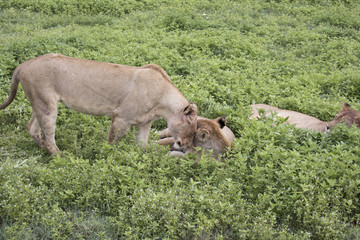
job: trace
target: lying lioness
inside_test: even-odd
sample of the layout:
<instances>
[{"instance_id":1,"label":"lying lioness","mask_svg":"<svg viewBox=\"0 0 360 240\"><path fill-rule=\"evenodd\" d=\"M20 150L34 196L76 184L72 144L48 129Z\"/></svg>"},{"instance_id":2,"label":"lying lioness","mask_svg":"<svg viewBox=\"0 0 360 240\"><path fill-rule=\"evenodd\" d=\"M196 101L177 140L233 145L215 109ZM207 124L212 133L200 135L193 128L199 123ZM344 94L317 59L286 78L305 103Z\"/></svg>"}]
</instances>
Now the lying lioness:
<instances>
[{"instance_id":1,"label":"lying lioness","mask_svg":"<svg viewBox=\"0 0 360 240\"><path fill-rule=\"evenodd\" d=\"M188 101L184 96L174 85L164 70L160 67L153 64L137 67L79 59L56 54L47 54L27 61L19 65L13 73L9 98L0 106L0 110L6 108L15 98L19 82L21 82L24 91L32 106L33 111L31 119L27 125L30 135L39 146L44 147L51 155L60 152L55 142L55 124L57 116L57 106L59 101L63 103L70 108L86 114L112 116L112 122L108 136L109 143L116 141L127 133L132 125L138 126L137 142L145 147L147 143L152 120L162 117L167 121L170 132L178 144L177 146L185 150L192 147L192 140L196 129L197 109L196 105Z\"/></svg>"},{"instance_id":2,"label":"lying lioness","mask_svg":"<svg viewBox=\"0 0 360 240\"><path fill-rule=\"evenodd\" d=\"M329 122L325 122L318 119L314 117L310 116L297 112L289 110L279 109L279 108L264 104L259 104L251 105L252 111L251 119L258 118L259 116L259 109L265 109L265 115L268 116L272 113L276 113L277 116L284 118L288 118L287 123L291 124L295 124L295 128L299 128L319 131L322 132L326 132L332 127L339 123L345 122L347 126L356 125L356 127L360 128L360 112L355 110L351 108L349 104L343 103L339 113L335 115L334 119Z\"/></svg>"},{"instance_id":3,"label":"lying lioness","mask_svg":"<svg viewBox=\"0 0 360 240\"><path fill-rule=\"evenodd\" d=\"M226 125L226 117L219 117L213 120L201 117L198 117L197 122L197 130L195 134L193 145L200 148L205 150L205 152L213 151L213 157L216 158L225 153L227 149L231 146L235 138L233 133ZM172 151L170 155L183 156L191 152L195 152L195 149L193 148L183 152L176 151L177 147L175 143L168 128L160 132L159 132L160 138L159 143L162 145L169 145L173 151ZM201 152L196 152L199 154Z\"/></svg>"}]
</instances>

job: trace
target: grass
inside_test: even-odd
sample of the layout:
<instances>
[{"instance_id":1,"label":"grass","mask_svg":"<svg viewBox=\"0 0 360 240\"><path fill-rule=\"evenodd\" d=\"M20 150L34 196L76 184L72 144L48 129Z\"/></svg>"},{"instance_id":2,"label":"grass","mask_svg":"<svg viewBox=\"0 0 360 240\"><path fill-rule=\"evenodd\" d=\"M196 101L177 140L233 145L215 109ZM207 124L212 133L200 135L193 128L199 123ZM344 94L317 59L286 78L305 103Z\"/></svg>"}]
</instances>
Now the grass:
<instances>
[{"instance_id":1,"label":"grass","mask_svg":"<svg viewBox=\"0 0 360 240\"><path fill-rule=\"evenodd\" d=\"M51 52L82 58L138 66L155 63L163 67L186 97L197 104L201 116L212 118L224 115L237 138L234 147L224 162L213 161L207 156L202 157L200 164L194 163L193 159L180 159L169 157L166 149L153 143L157 138L155 131L167 127L164 120L155 121L151 133L149 147L144 151L134 144L133 130L115 146L110 146L105 142L111 120L106 117L86 116L68 109L60 104L56 132L57 144L65 153L65 157L51 157L34 143L27 132L26 125L31 115L31 108L21 88L15 101L0 114L0 238L11 239L255 239L358 239L360 208L359 130L339 125L328 135L300 130L266 118L256 121L247 120L251 111L246 106L255 103L263 103L308 114L325 121L331 120L345 101L359 111L360 85L359 63L360 53L360 4L355 1L318 0L298 1L191 1L89 1L82 3L71 0L48 0L30 1L11 0L0 2L0 47L0 101L5 101L9 91L11 75L17 65L28 59Z\"/></svg>"}]
</instances>

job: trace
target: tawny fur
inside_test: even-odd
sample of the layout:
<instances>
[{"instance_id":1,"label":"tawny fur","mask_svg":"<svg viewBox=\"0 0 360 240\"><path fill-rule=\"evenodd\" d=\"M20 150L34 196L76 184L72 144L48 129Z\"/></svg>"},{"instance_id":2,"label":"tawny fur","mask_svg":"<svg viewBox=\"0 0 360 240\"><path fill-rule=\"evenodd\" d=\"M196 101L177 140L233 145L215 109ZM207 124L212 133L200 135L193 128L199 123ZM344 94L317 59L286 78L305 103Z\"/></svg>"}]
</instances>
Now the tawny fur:
<instances>
[{"instance_id":1,"label":"tawny fur","mask_svg":"<svg viewBox=\"0 0 360 240\"><path fill-rule=\"evenodd\" d=\"M226 125L226 121L225 117L220 117L216 119L209 119L198 116L197 123L198 128L195 134L193 145L200 148L206 152L212 151L213 157L217 159L225 154L227 150L231 147L235 138L234 134ZM194 148L182 153L178 151L174 151L173 146L176 144L173 139L169 130L165 129L159 133L160 137L159 143L162 145L169 145L173 151L172 150L171 155L176 156L184 156L189 153L194 152L199 154L202 152L196 152Z\"/></svg>"},{"instance_id":2,"label":"tawny fur","mask_svg":"<svg viewBox=\"0 0 360 240\"><path fill-rule=\"evenodd\" d=\"M108 136L109 143L115 142L127 133L131 126L138 126L137 142L145 147L148 140L149 131L153 120L162 117L167 121L171 133L184 149L191 148L193 136L196 129L197 106L189 102L184 96L174 85L164 70L159 66L152 64L141 67L136 67L74 58L56 54L47 54L27 61L19 65L13 73L9 98L0 106L0 110L6 108L15 98L19 82L21 83L25 93L32 106L33 111L31 119L27 125L31 136L38 145L45 148L51 155L60 152L55 142L55 125L57 114L57 106L59 101L63 103L70 108L86 114L112 116L112 122Z\"/></svg>"},{"instance_id":3,"label":"tawny fur","mask_svg":"<svg viewBox=\"0 0 360 240\"><path fill-rule=\"evenodd\" d=\"M250 105L252 109L252 114L250 118L255 119L260 117L259 112L260 108L261 109L265 110L265 115L269 116L273 113L277 116L284 118L288 118L286 122L289 124L294 124L296 128L299 128L324 132L328 131L332 127L339 123L345 122L347 126L356 125L359 129L360 125L360 112L355 110L351 108L349 104L343 103L339 113L335 115L334 119L328 122L322 121L314 117L294 111L282 109L268 105L264 104L260 104Z\"/></svg>"}]
</instances>

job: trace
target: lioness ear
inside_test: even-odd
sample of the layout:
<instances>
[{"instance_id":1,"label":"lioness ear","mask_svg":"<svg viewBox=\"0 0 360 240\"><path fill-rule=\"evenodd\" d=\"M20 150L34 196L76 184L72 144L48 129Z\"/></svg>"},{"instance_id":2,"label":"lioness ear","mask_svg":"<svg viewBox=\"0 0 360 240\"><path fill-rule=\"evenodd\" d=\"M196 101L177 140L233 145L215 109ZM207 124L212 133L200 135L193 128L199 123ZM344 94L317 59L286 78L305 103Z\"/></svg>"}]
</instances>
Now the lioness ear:
<instances>
[{"instance_id":1,"label":"lioness ear","mask_svg":"<svg viewBox=\"0 0 360 240\"><path fill-rule=\"evenodd\" d=\"M226 126L227 119L226 121L226 119L223 115L222 117L218 117L215 121L219 123L217 124L219 124L221 129L225 126Z\"/></svg>"},{"instance_id":2,"label":"lioness ear","mask_svg":"<svg viewBox=\"0 0 360 240\"><path fill-rule=\"evenodd\" d=\"M348 103L344 102L342 105L342 107L340 111L340 112L345 111L350 109L350 105Z\"/></svg>"},{"instance_id":3,"label":"lioness ear","mask_svg":"<svg viewBox=\"0 0 360 240\"><path fill-rule=\"evenodd\" d=\"M197 117L197 113L198 111L197 106L193 103L191 102L183 111L184 115L191 118L192 120L192 118L196 118Z\"/></svg>"},{"instance_id":4,"label":"lioness ear","mask_svg":"<svg viewBox=\"0 0 360 240\"><path fill-rule=\"evenodd\" d=\"M208 130L200 128L199 130L198 128L196 135L199 136L200 140L203 142L207 141L208 137L209 139L210 133Z\"/></svg>"}]
</instances>

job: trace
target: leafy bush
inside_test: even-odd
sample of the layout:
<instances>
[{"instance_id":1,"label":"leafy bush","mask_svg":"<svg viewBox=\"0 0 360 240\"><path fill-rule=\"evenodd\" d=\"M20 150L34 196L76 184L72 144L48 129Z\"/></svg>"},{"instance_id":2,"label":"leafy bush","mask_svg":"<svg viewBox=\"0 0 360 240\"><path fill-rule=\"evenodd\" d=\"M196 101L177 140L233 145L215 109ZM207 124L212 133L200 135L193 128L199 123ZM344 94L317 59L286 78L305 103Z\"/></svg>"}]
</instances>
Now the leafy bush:
<instances>
[{"instance_id":1,"label":"leafy bush","mask_svg":"<svg viewBox=\"0 0 360 240\"><path fill-rule=\"evenodd\" d=\"M184 159L169 157L167 149L154 143L157 139L155 131L167 127L164 120L155 121L150 135L149 146L145 151L134 143L134 129L114 147L105 142L111 119L104 117L87 116L70 110L59 103L56 134L57 144L64 152L64 156L51 157L34 143L27 132L26 124L31 115L31 108L20 86L15 102L0 113L0 238L9 239L129 239L356 239L359 234L359 177L360 131L341 124L327 134L296 129L271 118L248 120L251 111L247 106L254 103L264 103L301 112L329 122L339 110L342 102L347 102L354 108L360 111L359 67L360 46L359 42L360 4L356 1L322 1L318 0L298 1L164 1L94 1L51 0L28 1L11 0L0 2L0 44L2 52L0 56L0 90L1 102L5 100L9 92L11 75L17 65L33 57L51 52L82 58L138 66L154 62L162 66L185 96L199 106L199 115L212 118L224 115L237 138L224 162L215 161L205 154L199 164L194 163L194 156Z\"/></svg>"}]
</instances>

